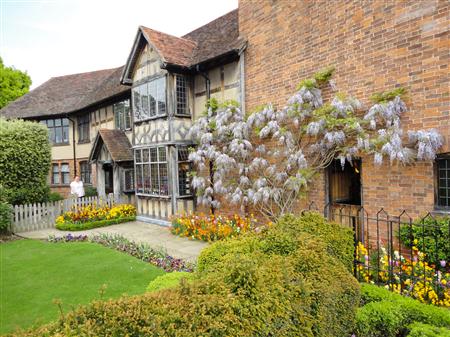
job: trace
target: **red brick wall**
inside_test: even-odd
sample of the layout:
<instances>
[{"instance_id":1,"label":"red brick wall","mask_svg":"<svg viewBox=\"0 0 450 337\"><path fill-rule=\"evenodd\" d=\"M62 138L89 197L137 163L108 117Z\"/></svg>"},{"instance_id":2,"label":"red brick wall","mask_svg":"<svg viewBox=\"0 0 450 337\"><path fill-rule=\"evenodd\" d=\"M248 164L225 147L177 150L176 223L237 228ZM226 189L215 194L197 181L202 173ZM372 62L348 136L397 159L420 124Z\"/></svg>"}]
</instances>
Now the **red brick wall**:
<instances>
[{"instance_id":1,"label":"red brick wall","mask_svg":"<svg viewBox=\"0 0 450 337\"><path fill-rule=\"evenodd\" d=\"M367 107L370 103L368 97L375 92L390 90L399 84L408 90L407 104L410 110L402 117L404 130L436 127L445 138L445 145L441 152L449 152L450 124L449 110L450 106L449 81L450 41L449 36L450 4L447 0L395 1L337 1L239 0L239 22L241 35L248 39L245 68L246 108L249 112L258 105L270 102L279 106L284 104L300 80L329 65L334 65L336 69L335 78L339 90L359 98ZM371 158L362 158L363 205L371 210L383 207L394 215L404 208L414 217L434 208L433 167L431 163L421 163L408 167L383 165L375 168ZM324 179L322 175L311 188L310 199L322 207L326 196Z\"/></svg>"}]
</instances>

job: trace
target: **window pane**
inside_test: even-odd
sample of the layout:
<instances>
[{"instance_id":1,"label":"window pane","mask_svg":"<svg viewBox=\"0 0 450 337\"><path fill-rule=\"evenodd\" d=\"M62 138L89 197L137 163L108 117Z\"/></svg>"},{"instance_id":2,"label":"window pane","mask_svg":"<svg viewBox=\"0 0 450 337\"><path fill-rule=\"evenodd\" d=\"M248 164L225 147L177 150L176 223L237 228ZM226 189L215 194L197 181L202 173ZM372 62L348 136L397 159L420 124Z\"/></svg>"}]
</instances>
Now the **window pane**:
<instances>
[{"instance_id":1,"label":"window pane","mask_svg":"<svg viewBox=\"0 0 450 337\"><path fill-rule=\"evenodd\" d=\"M48 127L53 127L54 125L54 120L47 120L47 123Z\"/></svg>"},{"instance_id":2,"label":"window pane","mask_svg":"<svg viewBox=\"0 0 450 337\"><path fill-rule=\"evenodd\" d=\"M55 128L57 126L61 126L61 119L56 119L55 118L54 123Z\"/></svg>"},{"instance_id":3,"label":"window pane","mask_svg":"<svg viewBox=\"0 0 450 337\"><path fill-rule=\"evenodd\" d=\"M142 152L143 158L143 162L147 163L148 161L149 163L149 149L143 149Z\"/></svg>"},{"instance_id":4,"label":"window pane","mask_svg":"<svg viewBox=\"0 0 450 337\"><path fill-rule=\"evenodd\" d=\"M140 163L142 162L141 151L142 150L135 150L135 159L136 163Z\"/></svg>"},{"instance_id":5,"label":"window pane","mask_svg":"<svg viewBox=\"0 0 450 337\"><path fill-rule=\"evenodd\" d=\"M62 128L60 127L58 127L54 129L55 136L54 141L57 144L63 143L63 137Z\"/></svg>"},{"instance_id":6,"label":"window pane","mask_svg":"<svg viewBox=\"0 0 450 337\"><path fill-rule=\"evenodd\" d=\"M187 146L183 146L178 148L178 161L188 161L189 151L188 147Z\"/></svg>"},{"instance_id":7,"label":"window pane","mask_svg":"<svg viewBox=\"0 0 450 337\"><path fill-rule=\"evenodd\" d=\"M133 108L135 119L138 121L143 119L141 109L141 101L139 87L135 87L137 88L133 88L132 92L133 98Z\"/></svg>"},{"instance_id":8,"label":"window pane","mask_svg":"<svg viewBox=\"0 0 450 337\"><path fill-rule=\"evenodd\" d=\"M62 164L61 165L62 183L65 184L69 184L70 180L69 173L69 165L65 163L64 163Z\"/></svg>"},{"instance_id":9,"label":"window pane","mask_svg":"<svg viewBox=\"0 0 450 337\"><path fill-rule=\"evenodd\" d=\"M138 193L143 193L143 189L142 172L142 164L137 164L136 167L136 189Z\"/></svg>"},{"instance_id":10,"label":"window pane","mask_svg":"<svg viewBox=\"0 0 450 337\"><path fill-rule=\"evenodd\" d=\"M167 170L167 164L159 164L160 185L160 191L159 191L161 195L168 195L169 193L168 175Z\"/></svg>"},{"instance_id":11,"label":"window pane","mask_svg":"<svg viewBox=\"0 0 450 337\"><path fill-rule=\"evenodd\" d=\"M450 207L450 169L449 171L450 163L450 159L437 159L438 169L438 180L437 178L438 186L438 205L445 207Z\"/></svg>"},{"instance_id":12,"label":"window pane","mask_svg":"<svg viewBox=\"0 0 450 337\"><path fill-rule=\"evenodd\" d=\"M142 115L146 118L150 117L149 106L149 105L148 84L144 84L140 86L141 101L142 109Z\"/></svg>"},{"instance_id":13,"label":"window pane","mask_svg":"<svg viewBox=\"0 0 450 337\"><path fill-rule=\"evenodd\" d=\"M55 143L55 135L54 128L51 128L47 131L49 131L49 140L54 143Z\"/></svg>"},{"instance_id":14,"label":"window pane","mask_svg":"<svg viewBox=\"0 0 450 337\"><path fill-rule=\"evenodd\" d=\"M151 194L159 195L159 184L158 165L156 164L152 164L150 165L151 169Z\"/></svg>"},{"instance_id":15,"label":"window pane","mask_svg":"<svg viewBox=\"0 0 450 337\"><path fill-rule=\"evenodd\" d=\"M150 156L151 162L157 162L157 148L150 148Z\"/></svg>"},{"instance_id":16,"label":"window pane","mask_svg":"<svg viewBox=\"0 0 450 337\"><path fill-rule=\"evenodd\" d=\"M69 128L66 126L62 128L62 142L67 143L69 142Z\"/></svg>"},{"instance_id":17,"label":"window pane","mask_svg":"<svg viewBox=\"0 0 450 337\"><path fill-rule=\"evenodd\" d=\"M160 147L158 148L159 156L159 162L163 162L167 161L166 156L166 148L164 147Z\"/></svg>"},{"instance_id":18,"label":"window pane","mask_svg":"<svg viewBox=\"0 0 450 337\"><path fill-rule=\"evenodd\" d=\"M162 115L166 114L166 84L165 77L164 77L157 80L156 81L158 82L157 87L157 93L158 111L158 115Z\"/></svg>"},{"instance_id":19,"label":"window pane","mask_svg":"<svg viewBox=\"0 0 450 337\"><path fill-rule=\"evenodd\" d=\"M62 121L62 125L64 126L68 126L69 124L69 120L67 118L63 118ZM88 118L88 114L86 117Z\"/></svg>"},{"instance_id":20,"label":"window pane","mask_svg":"<svg viewBox=\"0 0 450 337\"><path fill-rule=\"evenodd\" d=\"M187 85L185 77L180 75L176 75L176 110L177 114L187 115L189 114L187 102Z\"/></svg>"},{"instance_id":21,"label":"window pane","mask_svg":"<svg viewBox=\"0 0 450 337\"><path fill-rule=\"evenodd\" d=\"M151 192L151 186L150 181L151 183L150 173L149 168L150 170L149 164L144 164L143 167L143 171L144 189L144 193L150 194Z\"/></svg>"},{"instance_id":22,"label":"window pane","mask_svg":"<svg viewBox=\"0 0 450 337\"><path fill-rule=\"evenodd\" d=\"M124 170L124 179L123 177L124 185L124 191L133 191L134 189L134 176L133 172L135 172L131 169L128 169Z\"/></svg>"},{"instance_id":23,"label":"window pane","mask_svg":"<svg viewBox=\"0 0 450 337\"><path fill-rule=\"evenodd\" d=\"M182 196L191 195L191 186L189 174L190 168L190 164L188 163L180 163L178 172L179 178L179 195Z\"/></svg>"},{"instance_id":24,"label":"window pane","mask_svg":"<svg viewBox=\"0 0 450 337\"><path fill-rule=\"evenodd\" d=\"M148 84L149 94L150 114L150 116L155 116L156 114L156 108L157 84L155 79L154 81L152 81Z\"/></svg>"},{"instance_id":25,"label":"window pane","mask_svg":"<svg viewBox=\"0 0 450 337\"><path fill-rule=\"evenodd\" d=\"M124 124L125 129L131 129L131 115L130 111L131 111L130 107L130 103L129 100L125 100L127 101L124 101Z\"/></svg>"}]
</instances>

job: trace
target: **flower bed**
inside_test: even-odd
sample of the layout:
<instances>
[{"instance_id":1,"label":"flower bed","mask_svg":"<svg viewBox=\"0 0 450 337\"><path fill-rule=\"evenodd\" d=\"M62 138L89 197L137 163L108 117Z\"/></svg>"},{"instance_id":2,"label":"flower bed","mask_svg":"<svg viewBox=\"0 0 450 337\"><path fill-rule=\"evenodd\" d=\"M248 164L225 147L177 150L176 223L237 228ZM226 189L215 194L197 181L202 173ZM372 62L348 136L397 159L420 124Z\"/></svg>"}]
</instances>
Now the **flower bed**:
<instances>
[{"instance_id":1,"label":"flower bed","mask_svg":"<svg viewBox=\"0 0 450 337\"><path fill-rule=\"evenodd\" d=\"M133 242L119 235L101 234L88 237L87 235L76 235L69 234L59 237L53 236L49 236L47 240L54 243L65 242L81 242L85 241L90 242L97 243L110 248L126 253L144 261L152 264L163 269L168 272L176 271L191 272L194 270L195 265L187 262L181 259L175 258L169 255L163 250L158 250L153 248L146 244Z\"/></svg>"},{"instance_id":2,"label":"flower bed","mask_svg":"<svg viewBox=\"0 0 450 337\"><path fill-rule=\"evenodd\" d=\"M397 293L417 299L421 302L446 307L450 307L450 271L446 261L442 259L438 268L428 262L426 255L413 246L413 255L411 260L404 257L397 250L390 258L385 248L381 248L379 253L375 252L369 256L367 248L361 243L358 243L356 258L358 263L357 268L358 279L363 282L372 283L385 284L386 288L390 289Z\"/></svg>"},{"instance_id":3,"label":"flower bed","mask_svg":"<svg viewBox=\"0 0 450 337\"><path fill-rule=\"evenodd\" d=\"M136 220L136 208L132 205L126 204L122 204L111 207L108 206L98 207L94 205L89 205L76 210L67 212L60 216L56 220L56 228L60 230L65 230L76 231L89 229Z\"/></svg>"},{"instance_id":4,"label":"flower bed","mask_svg":"<svg viewBox=\"0 0 450 337\"><path fill-rule=\"evenodd\" d=\"M221 215L211 215L207 216L203 214L193 214L192 213L173 218L172 222L171 231L173 234L194 239L210 242L229 238L236 237L242 233L255 230L256 228L256 220L252 215L250 218L246 218L236 215L229 217Z\"/></svg>"}]
</instances>

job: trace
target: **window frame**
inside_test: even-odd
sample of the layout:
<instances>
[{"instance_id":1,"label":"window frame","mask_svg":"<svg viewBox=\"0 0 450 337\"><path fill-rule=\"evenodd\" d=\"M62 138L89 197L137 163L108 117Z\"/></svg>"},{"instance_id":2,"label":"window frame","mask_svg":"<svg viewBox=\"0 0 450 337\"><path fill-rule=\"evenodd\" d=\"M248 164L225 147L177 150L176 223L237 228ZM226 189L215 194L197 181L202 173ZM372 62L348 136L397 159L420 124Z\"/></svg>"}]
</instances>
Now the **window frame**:
<instances>
[{"instance_id":1,"label":"window frame","mask_svg":"<svg viewBox=\"0 0 450 337\"><path fill-rule=\"evenodd\" d=\"M60 167L59 163L52 163L51 180L51 184L54 185L61 185L61 178L60 171ZM55 177L59 178L58 179L58 181L55 181ZM56 171L55 169L56 167Z\"/></svg>"},{"instance_id":2,"label":"window frame","mask_svg":"<svg viewBox=\"0 0 450 337\"><path fill-rule=\"evenodd\" d=\"M69 145L70 143L70 135L69 120L68 118L60 117L61 118L44 119L39 121L43 124L46 125L49 131L49 140L52 144L54 146ZM56 130L60 130L61 134L61 142L56 142ZM64 138L64 134L67 134L67 139L65 142ZM58 121L59 125L57 125L56 121Z\"/></svg>"},{"instance_id":3,"label":"window frame","mask_svg":"<svg viewBox=\"0 0 450 337\"><path fill-rule=\"evenodd\" d=\"M80 178L84 185L85 184L92 184L92 169L91 165L88 160L87 162L85 159L85 161L81 161L79 162L80 172ZM85 179L86 173L89 179Z\"/></svg>"},{"instance_id":4,"label":"window frame","mask_svg":"<svg viewBox=\"0 0 450 337\"><path fill-rule=\"evenodd\" d=\"M167 117L168 113L167 76L166 74L153 77L146 82L142 82L133 87L131 91L132 93L132 115L135 123L139 123L150 120ZM160 105L157 99L159 96L159 90L158 81L164 84L164 112L160 113ZM151 109L150 88L153 83L156 87L155 92L155 111L152 115ZM144 97L148 97L148 109L144 110L142 106L143 101L142 88L145 88L147 95ZM144 111L148 111L148 115L145 115ZM139 97L135 96L138 91ZM137 111L139 114L137 115Z\"/></svg>"},{"instance_id":5,"label":"window frame","mask_svg":"<svg viewBox=\"0 0 450 337\"><path fill-rule=\"evenodd\" d=\"M135 175L134 168L124 168L122 171L122 192L126 193L130 193L135 192ZM127 186L127 182L126 184L127 179L126 175L127 173L131 173L131 184L128 189Z\"/></svg>"},{"instance_id":6,"label":"window frame","mask_svg":"<svg viewBox=\"0 0 450 337\"><path fill-rule=\"evenodd\" d=\"M164 198L170 198L171 194L171 189L169 175L168 147L164 145L162 146L152 146L139 148L134 150L135 173L134 177L135 181L135 191L136 195ZM165 176L161 174L161 168L165 167L166 172ZM152 157L152 150L156 150L156 159ZM165 158L161 158L161 149L163 149ZM148 153L148 157L144 158L144 153ZM148 172L148 176L144 176L144 172ZM164 188L167 192L162 192ZM162 179L165 178L165 183Z\"/></svg>"},{"instance_id":7,"label":"window frame","mask_svg":"<svg viewBox=\"0 0 450 337\"><path fill-rule=\"evenodd\" d=\"M450 152L445 154L441 154L436 157L434 164L434 171L435 195L435 199L434 208L439 211L450 212ZM441 204L441 197L440 190L443 189L446 191L446 195L444 199L448 199L445 204ZM446 163L444 169L440 169L440 161L445 161ZM445 177L441 178L441 170L445 172ZM445 181L444 185L448 185L441 187L441 180Z\"/></svg>"},{"instance_id":8,"label":"window frame","mask_svg":"<svg viewBox=\"0 0 450 337\"><path fill-rule=\"evenodd\" d=\"M191 117L192 113L190 108L189 91L189 79L184 75L178 74L174 74L174 113L176 116L183 117ZM184 83L184 97L185 101L184 104L185 112L183 113L179 112L179 103L178 98L179 100L178 89L179 89L178 84L178 79L183 79Z\"/></svg>"},{"instance_id":9,"label":"window frame","mask_svg":"<svg viewBox=\"0 0 450 337\"><path fill-rule=\"evenodd\" d=\"M69 185L70 183L70 167L69 163L65 162L64 162L60 164L61 181L61 185ZM63 171L63 166L67 167L67 171ZM67 182L65 182L65 177L67 177Z\"/></svg>"},{"instance_id":10,"label":"window frame","mask_svg":"<svg viewBox=\"0 0 450 337\"><path fill-rule=\"evenodd\" d=\"M82 115L78 116L77 121L78 142L80 144L85 143L89 143L90 141L90 114L84 114L86 115ZM82 128L86 128L83 130L82 132Z\"/></svg>"},{"instance_id":11,"label":"window frame","mask_svg":"<svg viewBox=\"0 0 450 337\"><path fill-rule=\"evenodd\" d=\"M130 99L126 99L119 102L113 103L114 125L115 129L118 129L124 131L128 131L132 130L131 111L131 104ZM121 106L120 111L119 109L119 105Z\"/></svg>"},{"instance_id":12,"label":"window frame","mask_svg":"<svg viewBox=\"0 0 450 337\"><path fill-rule=\"evenodd\" d=\"M186 179L189 184L189 193L183 194L182 195L181 191L180 168L180 164L188 164L189 166L189 172L191 172L193 167L192 162L187 157L186 160L180 160L180 150L186 148L189 154L189 150L190 146L188 145L177 145L176 148L176 156L177 160L176 164L177 170L177 197L182 198L189 198L193 196L194 195L193 190L190 179Z\"/></svg>"}]
</instances>

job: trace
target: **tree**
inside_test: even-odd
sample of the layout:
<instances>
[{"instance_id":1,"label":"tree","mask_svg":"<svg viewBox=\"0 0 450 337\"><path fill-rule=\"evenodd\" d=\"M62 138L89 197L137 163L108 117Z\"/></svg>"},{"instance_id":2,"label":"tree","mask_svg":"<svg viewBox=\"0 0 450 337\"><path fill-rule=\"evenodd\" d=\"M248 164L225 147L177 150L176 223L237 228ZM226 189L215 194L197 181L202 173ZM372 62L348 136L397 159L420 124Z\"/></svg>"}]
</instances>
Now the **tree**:
<instances>
[{"instance_id":1,"label":"tree","mask_svg":"<svg viewBox=\"0 0 450 337\"><path fill-rule=\"evenodd\" d=\"M374 105L365 111L358 100L345 94L337 92L332 77L334 69L328 68L301 82L296 93L289 99L286 106L278 111L270 104L246 117L235 103L219 105L213 100L209 106L206 114L196 121L189 132L199 145L190 155L198 171L206 170L206 165L212 163L212 173L209 177L195 172L192 183L197 192L198 203L216 208L221 206L220 200L224 198L232 203L241 205L244 211L251 205L272 221L281 214L292 212L298 199L306 193L306 188L316 174L325 168L335 159L339 159L342 166L363 154L373 155L375 164L380 165L387 156L390 162L399 162L406 165L416 160L431 160L435 158L436 150L442 146L442 137L434 130L408 131L409 143L404 147L400 117L407 109L402 97L406 92L400 87L392 91L376 94L372 98ZM331 101L324 103L321 89L328 85L335 93Z\"/></svg>"},{"instance_id":2,"label":"tree","mask_svg":"<svg viewBox=\"0 0 450 337\"><path fill-rule=\"evenodd\" d=\"M9 103L20 97L29 91L30 86L32 82L30 76L25 72L18 70L13 67L5 67L3 61L0 56L0 109L7 105Z\"/></svg>"}]
</instances>

